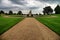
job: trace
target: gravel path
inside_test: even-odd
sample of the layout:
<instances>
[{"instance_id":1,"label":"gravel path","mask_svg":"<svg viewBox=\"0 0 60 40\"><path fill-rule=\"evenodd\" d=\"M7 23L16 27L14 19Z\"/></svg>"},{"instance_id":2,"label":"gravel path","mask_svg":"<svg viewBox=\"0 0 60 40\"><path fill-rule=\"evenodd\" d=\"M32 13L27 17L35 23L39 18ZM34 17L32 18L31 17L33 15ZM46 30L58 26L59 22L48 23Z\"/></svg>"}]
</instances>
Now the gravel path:
<instances>
[{"instance_id":1,"label":"gravel path","mask_svg":"<svg viewBox=\"0 0 60 40\"><path fill-rule=\"evenodd\" d=\"M17 24L13 27L3 34L1 36L1 40L60 40L60 37L55 33L48 28L46 26L39 22L34 18L25 18L25 19Z\"/></svg>"}]
</instances>

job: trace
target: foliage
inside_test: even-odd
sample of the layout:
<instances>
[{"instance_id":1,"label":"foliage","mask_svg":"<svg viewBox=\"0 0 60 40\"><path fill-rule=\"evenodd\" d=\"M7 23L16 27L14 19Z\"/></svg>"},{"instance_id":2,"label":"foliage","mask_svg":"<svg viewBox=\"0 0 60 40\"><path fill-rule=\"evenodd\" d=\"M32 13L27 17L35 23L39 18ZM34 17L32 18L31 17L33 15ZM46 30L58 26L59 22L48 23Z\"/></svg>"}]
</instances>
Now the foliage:
<instances>
[{"instance_id":1,"label":"foliage","mask_svg":"<svg viewBox=\"0 0 60 40\"><path fill-rule=\"evenodd\" d=\"M13 13L14 12L10 10L9 13L9 15L12 15Z\"/></svg>"},{"instance_id":2,"label":"foliage","mask_svg":"<svg viewBox=\"0 0 60 40\"><path fill-rule=\"evenodd\" d=\"M4 14L4 11L2 10L1 9L0 14Z\"/></svg>"},{"instance_id":3,"label":"foliage","mask_svg":"<svg viewBox=\"0 0 60 40\"><path fill-rule=\"evenodd\" d=\"M37 12L36 15L38 15Z\"/></svg>"},{"instance_id":4,"label":"foliage","mask_svg":"<svg viewBox=\"0 0 60 40\"><path fill-rule=\"evenodd\" d=\"M55 14L60 14L60 6L58 4L55 9L54 8Z\"/></svg>"},{"instance_id":5,"label":"foliage","mask_svg":"<svg viewBox=\"0 0 60 40\"><path fill-rule=\"evenodd\" d=\"M18 11L17 15L22 15L22 11Z\"/></svg>"},{"instance_id":6,"label":"foliage","mask_svg":"<svg viewBox=\"0 0 60 40\"><path fill-rule=\"evenodd\" d=\"M42 15L40 12L39 15Z\"/></svg>"},{"instance_id":7,"label":"foliage","mask_svg":"<svg viewBox=\"0 0 60 40\"><path fill-rule=\"evenodd\" d=\"M53 10L50 6L48 6L44 8L43 9L44 16L46 14L50 15L49 14L53 12Z\"/></svg>"}]
</instances>

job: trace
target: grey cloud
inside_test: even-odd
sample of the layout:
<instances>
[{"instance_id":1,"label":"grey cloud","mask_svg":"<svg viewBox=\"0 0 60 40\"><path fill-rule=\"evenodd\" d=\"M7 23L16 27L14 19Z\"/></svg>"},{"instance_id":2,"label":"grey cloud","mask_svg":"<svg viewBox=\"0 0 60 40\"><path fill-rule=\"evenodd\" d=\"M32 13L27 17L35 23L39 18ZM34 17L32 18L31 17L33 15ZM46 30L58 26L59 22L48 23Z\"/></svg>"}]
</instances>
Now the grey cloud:
<instances>
[{"instance_id":1,"label":"grey cloud","mask_svg":"<svg viewBox=\"0 0 60 40\"><path fill-rule=\"evenodd\" d=\"M17 7L0 7L0 9L10 9L15 8Z\"/></svg>"},{"instance_id":2,"label":"grey cloud","mask_svg":"<svg viewBox=\"0 0 60 40\"><path fill-rule=\"evenodd\" d=\"M19 9L17 10L22 10L24 8L19 7L21 8L17 7L0 7L0 9L5 10L14 10Z\"/></svg>"},{"instance_id":3,"label":"grey cloud","mask_svg":"<svg viewBox=\"0 0 60 40\"><path fill-rule=\"evenodd\" d=\"M60 0L35 0L37 1L41 1L45 2L49 1L47 2L52 1L50 2L55 1L59 2Z\"/></svg>"},{"instance_id":4,"label":"grey cloud","mask_svg":"<svg viewBox=\"0 0 60 40\"><path fill-rule=\"evenodd\" d=\"M25 7L20 9L23 9L21 10L26 9L38 9L40 7L34 7L36 6L30 7L28 5L28 7L24 4L29 4L24 0L10 0L11 2L16 4L23 5Z\"/></svg>"},{"instance_id":5,"label":"grey cloud","mask_svg":"<svg viewBox=\"0 0 60 40\"><path fill-rule=\"evenodd\" d=\"M8 7L1 4L1 1L3 0L0 0L0 10L11 10L9 9L14 10L14 9L23 10L24 8L23 7L13 6ZM23 5L25 4L24 0L8 0L12 2L13 5L13 3ZM24 2L24 3L23 4L23 2Z\"/></svg>"},{"instance_id":6,"label":"grey cloud","mask_svg":"<svg viewBox=\"0 0 60 40\"><path fill-rule=\"evenodd\" d=\"M35 0L38 1L42 2L53 3L60 3L60 0Z\"/></svg>"},{"instance_id":7,"label":"grey cloud","mask_svg":"<svg viewBox=\"0 0 60 40\"><path fill-rule=\"evenodd\" d=\"M11 10L18 10L16 11L21 10L31 10L29 9L34 10L32 9L36 10L34 9L40 9L41 8L42 10L42 6L40 7L35 7L38 5L34 6L31 6L33 7L29 6L27 7L28 3L24 0L8 0L12 2L12 4L24 5L22 7L14 6L6 7L8 6L3 6L1 3L2 0L0 0L0 10L8 10L6 11ZM58 2L59 4L60 0L36 0L34 1L39 1L43 3L46 2L49 3L53 3L53 4L57 2ZM27 5L25 5L26 3ZM44 5L45 4L43 4L43 5Z\"/></svg>"},{"instance_id":8,"label":"grey cloud","mask_svg":"<svg viewBox=\"0 0 60 40\"><path fill-rule=\"evenodd\" d=\"M9 0L13 3L23 5L28 3L24 0Z\"/></svg>"},{"instance_id":9,"label":"grey cloud","mask_svg":"<svg viewBox=\"0 0 60 40\"><path fill-rule=\"evenodd\" d=\"M38 9L40 7L27 7L30 9Z\"/></svg>"},{"instance_id":10,"label":"grey cloud","mask_svg":"<svg viewBox=\"0 0 60 40\"><path fill-rule=\"evenodd\" d=\"M0 0L0 4L1 2L3 0Z\"/></svg>"},{"instance_id":11,"label":"grey cloud","mask_svg":"<svg viewBox=\"0 0 60 40\"><path fill-rule=\"evenodd\" d=\"M2 0L0 0L1 3Z\"/></svg>"}]
</instances>

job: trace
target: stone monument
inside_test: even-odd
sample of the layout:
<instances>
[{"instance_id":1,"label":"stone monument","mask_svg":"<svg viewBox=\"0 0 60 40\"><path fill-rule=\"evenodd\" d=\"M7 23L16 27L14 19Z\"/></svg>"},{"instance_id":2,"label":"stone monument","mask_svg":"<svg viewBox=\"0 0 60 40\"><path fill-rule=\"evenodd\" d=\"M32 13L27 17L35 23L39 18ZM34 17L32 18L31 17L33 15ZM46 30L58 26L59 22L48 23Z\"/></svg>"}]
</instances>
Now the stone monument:
<instances>
[{"instance_id":1,"label":"stone monument","mask_svg":"<svg viewBox=\"0 0 60 40\"><path fill-rule=\"evenodd\" d=\"M28 15L27 13L27 17L33 17L33 15L31 9Z\"/></svg>"}]
</instances>

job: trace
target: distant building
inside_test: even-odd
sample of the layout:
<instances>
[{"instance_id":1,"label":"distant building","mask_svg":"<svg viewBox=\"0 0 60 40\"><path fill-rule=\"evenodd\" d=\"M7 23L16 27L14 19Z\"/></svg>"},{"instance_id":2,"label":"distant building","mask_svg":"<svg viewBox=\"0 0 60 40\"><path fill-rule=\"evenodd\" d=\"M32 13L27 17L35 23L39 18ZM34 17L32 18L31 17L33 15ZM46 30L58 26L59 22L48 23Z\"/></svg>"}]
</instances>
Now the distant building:
<instances>
[{"instance_id":1,"label":"distant building","mask_svg":"<svg viewBox=\"0 0 60 40\"><path fill-rule=\"evenodd\" d=\"M27 17L33 17L33 15L31 9L28 15L27 13Z\"/></svg>"}]
</instances>

